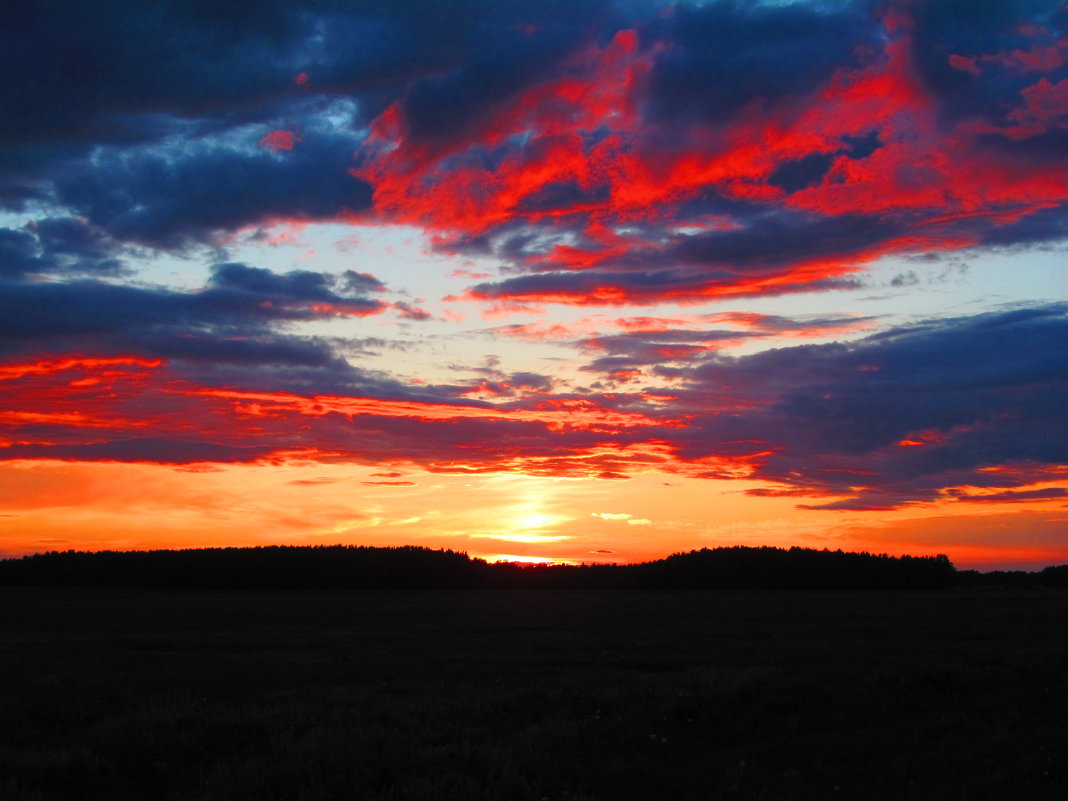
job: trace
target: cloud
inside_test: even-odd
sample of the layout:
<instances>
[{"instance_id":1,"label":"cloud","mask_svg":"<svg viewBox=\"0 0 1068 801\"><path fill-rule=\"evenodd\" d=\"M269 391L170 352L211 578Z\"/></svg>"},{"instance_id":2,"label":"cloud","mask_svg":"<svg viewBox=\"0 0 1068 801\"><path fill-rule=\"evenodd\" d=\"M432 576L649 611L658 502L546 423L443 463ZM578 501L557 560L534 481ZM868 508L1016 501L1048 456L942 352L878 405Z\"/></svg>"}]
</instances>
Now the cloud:
<instances>
[{"instance_id":1,"label":"cloud","mask_svg":"<svg viewBox=\"0 0 1068 801\"><path fill-rule=\"evenodd\" d=\"M432 315L425 310L416 307L404 301L398 301L392 304L399 316L406 320L420 322L432 319Z\"/></svg>"},{"instance_id":2,"label":"cloud","mask_svg":"<svg viewBox=\"0 0 1068 801\"><path fill-rule=\"evenodd\" d=\"M293 332L293 323L342 317L364 317L385 312L388 304L353 293L365 290L380 291L383 285L371 275L349 272L339 275L302 270L280 273L233 262L213 265L208 283L199 290L180 290L62 275L63 264L46 281L21 270L0 283L0 356L6 364L33 363L60 364L70 360L128 358L169 363L179 377L205 386L240 386L254 390L285 390L315 393L343 392L435 397L433 388L414 392L408 383L354 366L343 357L345 342ZM39 224L15 233L19 242L42 250L40 231L48 226ZM11 408L48 414L51 410L30 406ZM40 255L31 267L38 272ZM37 401L47 406L46 396ZM68 413L61 402L60 414Z\"/></svg>"},{"instance_id":3,"label":"cloud","mask_svg":"<svg viewBox=\"0 0 1068 801\"><path fill-rule=\"evenodd\" d=\"M548 392L552 390L554 383L553 377L526 371L512 373L510 377L510 383L519 390L542 392Z\"/></svg>"},{"instance_id":4,"label":"cloud","mask_svg":"<svg viewBox=\"0 0 1068 801\"><path fill-rule=\"evenodd\" d=\"M216 234L275 219L326 220L366 209L370 205L372 188L348 172L357 142L350 134L309 131L298 148L280 153L208 141L174 147L150 147L128 151L114 147L100 150L91 161L67 168L53 179L56 202L76 212L117 239L163 248L181 248L191 243L212 242Z\"/></svg>"},{"instance_id":5,"label":"cloud","mask_svg":"<svg viewBox=\"0 0 1068 801\"><path fill-rule=\"evenodd\" d=\"M0 11L0 62L10 86L0 103L7 124L0 136L0 200L10 208L25 208L28 202L56 197L54 184L60 185L59 203L78 206L120 236L170 248L183 238L274 215L316 218L366 206L368 188L345 173L359 135L377 114L406 95L412 119L438 123L433 130L444 131L451 120L475 119L505 73L521 85L525 71L568 52L610 8L603 2L572 3L565 9L528 2L501 4L475 0L460 7L346 7L310 0L260 3L253 14L228 2L176 11L163 3L140 15L119 6L89 8L55 0ZM489 85L480 75L479 60L489 47L499 48ZM325 135L336 127L337 101L352 111L347 134ZM247 131L245 148L221 143L236 131ZM158 184L169 181L178 196L168 201ZM142 151L135 165L123 156L131 146ZM211 172L213 187L200 180Z\"/></svg>"},{"instance_id":6,"label":"cloud","mask_svg":"<svg viewBox=\"0 0 1068 801\"><path fill-rule=\"evenodd\" d=\"M210 285L222 291L217 295L221 298L224 293L254 296L260 308L273 308L274 303L293 304L307 314L328 316L332 314L354 316L363 316L381 313L387 306L380 301L338 294L333 289L339 284L342 291L365 290L380 291L383 285L371 276L347 271L340 281L332 274L301 270L281 274L239 263L213 264Z\"/></svg>"},{"instance_id":7,"label":"cloud","mask_svg":"<svg viewBox=\"0 0 1068 801\"><path fill-rule=\"evenodd\" d=\"M603 352L607 354L579 368L584 371L610 373L635 370L645 366L690 361L700 353L737 344L755 335L729 330L696 331L692 330L638 331L585 339L579 344L588 352Z\"/></svg>"},{"instance_id":8,"label":"cloud","mask_svg":"<svg viewBox=\"0 0 1068 801\"><path fill-rule=\"evenodd\" d=\"M1068 489L1061 487L1054 487L1034 490L1008 491L978 494L963 494L951 493L958 501L973 502L990 502L994 503L1015 502L1030 502L1038 500L1064 499L1068 497Z\"/></svg>"},{"instance_id":9,"label":"cloud","mask_svg":"<svg viewBox=\"0 0 1068 801\"><path fill-rule=\"evenodd\" d=\"M383 314L433 326L423 301L386 302L384 283L370 273L267 269L221 257L202 288L180 291L133 281L132 256L224 246L244 230L289 220L415 225L443 255L485 258L499 267L499 279L471 269L453 276L472 283L453 298L484 304L487 316L565 305L618 307L757 298L862 287L866 266L882 257L1041 247L1068 238L1068 20L1060 2L614 4L597 0L352 5L315 1L150 5L134 14L120 4L89 5L43 0L0 9L0 59L7 89L0 100L0 204L14 214L0 234L0 370L47 365L4 380L1 456L154 461L171 464L271 460L408 464L442 472L521 472L618 480L644 469L767 482L749 493L796 498L822 509L880 509L933 501L971 504L1049 500L1067 451L1063 421L1065 313L1057 304L927 322L859 338L860 318L793 319L741 312L663 317L628 315L496 330L579 348L604 392L569 392L549 375L492 362L463 370L477 379L418 386L359 364L369 348L399 347L369 335L345 341L302 335L300 324ZM844 341L798 344L734 358L725 351L736 343L833 335ZM888 282L899 288L934 281L911 263Z\"/></svg>"},{"instance_id":10,"label":"cloud","mask_svg":"<svg viewBox=\"0 0 1068 801\"><path fill-rule=\"evenodd\" d=\"M434 472L472 473L499 472L620 479L649 468L705 478L764 480L768 485L745 490L751 495L795 497L805 508L867 510L930 502L1034 501L1060 498L1062 493L1032 485L1062 481L1068 456L1068 432L1061 415L1068 365L1061 344L1068 333L1068 308L1056 304L946 320L932 320L850 341L777 348L737 358L714 352L678 359L671 389L584 396L540 393L507 401L454 400L451 386L413 387L330 360L288 366L214 361L199 365L186 354L169 362L134 355L8 363L0 373L6 458L52 458L186 463L279 460L413 464ZM623 513L593 513L596 517L646 526L645 519Z\"/></svg>"},{"instance_id":11,"label":"cloud","mask_svg":"<svg viewBox=\"0 0 1068 801\"><path fill-rule=\"evenodd\" d=\"M378 464L404 462L443 472L520 472L539 475L598 475L664 457L642 453L643 436L636 429L656 428L662 423L637 411L616 408L589 398L560 398L495 405L483 402L446 403L437 387L421 387L419 391L348 368L249 369L118 356L107 359L76 358L8 364L0 374L0 394L5 412L0 418L4 436L0 457L165 463L298 461ZM225 387L235 384L251 387L265 383L348 387L349 395L303 395L265 391L238 391Z\"/></svg>"},{"instance_id":12,"label":"cloud","mask_svg":"<svg viewBox=\"0 0 1068 801\"><path fill-rule=\"evenodd\" d=\"M815 337L864 329L871 322L863 318L837 318L794 320L778 316L751 314L712 313L679 320L679 323L721 322L734 324L744 329L715 329L673 328L674 320L651 318L623 318L609 323L626 329L624 333L602 335L579 340L576 344L585 352L607 354L581 367L584 371L611 373L636 370L646 366L691 362L704 353L729 348L753 339L775 336L798 337Z\"/></svg>"},{"instance_id":13,"label":"cloud","mask_svg":"<svg viewBox=\"0 0 1068 801\"><path fill-rule=\"evenodd\" d=\"M677 413L688 406L696 417L677 442L679 457L693 464L728 456L744 467L740 474L773 481L782 489L751 489L750 494L795 496L802 493L838 497L808 508L839 509L876 509L961 496L953 488L965 486L1010 488L1062 477L1054 466L1068 461L1068 430L1056 409L1065 390L1068 362L1059 342L1068 331L1068 309L1057 304L939 321L883 332L852 342L782 348L736 358L714 354L672 374L683 383L672 388Z\"/></svg>"},{"instance_id":14,"label":"cloud","mask_svg":"<svg viewBox=\"0 0 1068 801\"><path fill-rule=\"evenodd\" d=\"M55 275L118 276L126 272L120 259L115 256L116 246L102 232L80 219L57 217L34 221L20 229L0 228L0 279L21 279L31 276Z\"/></svg>"},{"instance_id":15,"label":"cloud","mask_svg":"<svg viewBox=\"0 0 1068 801\"><path fill-rule=\"evenodd\" d=\"M34 244L7 233L0 269L9 276L56 269L34 246L49 249L69 268L85 273L115 272L111 244L134 243L168 250L221 241L238 229L285 219L410 222L427 228L442 251L499 257L510 276L470 287L465 297L478 301L617 305L772 295L853 286L863 266L884 254L1028 244L1065 238L1068 51L1061 44L1065 13L1057 3L995 0L965 14L957 3L616 5L594 0L566 4L470 2L451 7L353 7L307 1L264 4L254 15L228 4L173 14L166 5L146 15L44 2L7 11L0 35L7 84L0 197L11 208L49 207L52 217L83 221L77 256L55 243Z\"/></svg>"},{"instance_id":16,"label":"cloud","mask_svg":"<svg viewBox=\"0 0 1068 801\"><path fill-rule=\"evenodd\" d=\"M501 9L504 15L512 16L516 25L526 22L526 29L513 30L495 41L487 41L476 51L470 51L456 68L442 73L428 75L413 84L402 104L407 133L412 142L445 147L449 142L484 135L496 112L531 86L552 77L560 68L560 62L575 49L586 44L586 32L607 10L605 3L582 1L569 4L566 10L559 7ZM534 13L539 18L536 23L522 17Z\"/></svg>"},{"instance_id":17,"label":"cloud","mask_svg":"<svg viewBox=\"0 0 1068 801\"><path fill-rule=\"evenodd\" d=\"M681 4L674 8L665 23L652 23L650 28L664 45L654 60L646 99L652 119L674 124L698 121L712 123L728 121L747 106L771 106L808 95L829 80L836 70L860 68L878 46L878 30L871 15L873 3L861 2L833 8L807 4L767 5L731 1L692 6Z\"/></svg>"},{"instance_id":18,"label":"cloud","mask_svg":"<svg viewBox=\"0 0 1068 801\"><path fill-rule=\"evenodd\" d=\"M796 292L853 288L858 285L849 279L799 280L791 282L787 276L770 276L773 280L740 281L729 271L699 273L668 269L648 272L613 272L547 273L514 277L495 283L476 284L465 293L465 299L483 301L516 300L526 302L592 306L650 305L667 302L690 302L704 299L761 296L771 297Z\"/></svg>"},{"instance_id":19,"label":"cloud","mask_svg":"<svg viewBox=\"0 0 1068 801\"><path fill-rule=\"evenodd\" d=\"M1008 63L990 63L990 86L948 65L964 93L993 92L988 123L954 116L952 98L925 85L935 61L947 61L947 42L958 40L939 14L904 5L890 15L870 4L824 6L717 3L696 8L681 6L596 45L596 59L573 58L522 76L527 83L520 91L505 76L481 127L450 136L447 152L429 149L415 136L403 102L381 117L359 174L376 186L375 208L389 218L420 223L440 232L439 248L504 259L511 277L470 287L464 298L478 301L612 305L770 295L856 285L853 275L878 256L1065 237L1062 147L1040 148L1038 136L1054 136L1061 121L1058 84L1051 77L1002 80ZM1042 13L1019 4L968 18L975 45L995 41L1010 16L1020 23ZM1034 141L1013 151L1023 134L1009 123L1027 118ZM1030 62L1056 77L1063 62L1046 56ZM1050 220L1045 226L1028 224L1039 213Z\"/></svg>"},{"instance_id":20,"label":"cloud","mask_svg":"<svg viewBox=\"0 0 1068 801\"><path fill-rule=\"evenodd\" d=\"M1064 25L1064 10L1057 3L1034 0L990 0L977 9L959 0L944 3L900 5L906 13L911 34L910 53L918 75L927 90L938 98L943 114L951 118L975 117L998 118L1006 106L1017 100L1019 91L1033 75L1031 67L1039 72L1063 66L1063 59L1034 58L1057 37L1055 31Z\"/></svg>"},{"instance_id":21,"label":"cloud","mask_svg":"<svg viewBox=\"0 0 1068 801\"><path fill-rule=\"evenodd\" d=\"M297 272L281 275L239 264L225 264L214 267L212 281L202 290L188 292L121 285L87 280L54 283L18 282L3 284L0 300L0 352L34 351L46 348L59 352L92 348L105 352L131 349L173 358L240 363L267 363L315 365L339 364L323 341L280 334L275 327L293 321L381 313L386 304L363 298L338 295L330 289L337 280L328 274Z\"/></svg>"}]
</instances>

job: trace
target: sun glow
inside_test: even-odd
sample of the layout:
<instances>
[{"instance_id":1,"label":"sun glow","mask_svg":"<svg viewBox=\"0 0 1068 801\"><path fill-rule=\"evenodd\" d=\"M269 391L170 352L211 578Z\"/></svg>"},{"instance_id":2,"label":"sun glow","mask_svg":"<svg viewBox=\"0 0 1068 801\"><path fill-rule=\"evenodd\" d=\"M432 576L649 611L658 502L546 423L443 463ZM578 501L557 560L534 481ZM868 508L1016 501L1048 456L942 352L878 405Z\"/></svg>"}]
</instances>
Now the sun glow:
<instances>
[{"instance_id":1,"label":"sun glow","mask_svg":"<svg viewBox=\"0 0 1068 801\"><path fill-rule=\"evenodd\" d=\"M536 543L561 541L572 539L572 537L567 535L545 535L533 533L526 534L520 533L509 533L507 534L476 534L471 536L475 538L492 539L502 540L510 542L529 544Z\"/></svg>"},{"instance_id":2,"label":"sun glow","mask_svg":"<svg viewBox=\"0 0 1068 801\"><path fill-rule=\"evenodd\" d=\"M546 564L578 564L573 560L535 556L507 554L492 554L488 555L476 555L480 558L482 558L489 562L509 562L529 565Z\"/></svg>"},{"instance_id":3,"label":"sun glow","mask_svg":"<svg viewBox=\"0 0 1068 801\"><path fill-rule=\"evenodd\" d=\"M563 520L560 516L538 513L533 513L522 516L515 520L515 525L520 528L525 529L542 529L554 526Z\"/></svg>"}]
</instances>

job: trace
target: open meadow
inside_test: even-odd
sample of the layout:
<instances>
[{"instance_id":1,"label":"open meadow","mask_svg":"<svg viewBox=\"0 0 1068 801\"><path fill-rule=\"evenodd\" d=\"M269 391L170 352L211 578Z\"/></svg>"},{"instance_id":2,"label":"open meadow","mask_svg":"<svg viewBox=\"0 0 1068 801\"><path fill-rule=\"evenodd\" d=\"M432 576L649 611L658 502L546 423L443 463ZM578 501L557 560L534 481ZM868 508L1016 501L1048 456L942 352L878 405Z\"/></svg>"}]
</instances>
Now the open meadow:
<instances>
[{"instance_id":1,"label":"open meadow","mask_svg":"<svg viewBox=\"0 0 1068 801\"><path fill-rule=\"evenodd\" d=\"M752 799L1051 799L1068 797L1063 745L1068 717L1068 591L1037 588L859 592L430 591L426 592L209 592L157 590L1 588L0 595L0 797L5 801L40 799L278 799L482 799L489 801Z\"/></svg>"}]
</instances>

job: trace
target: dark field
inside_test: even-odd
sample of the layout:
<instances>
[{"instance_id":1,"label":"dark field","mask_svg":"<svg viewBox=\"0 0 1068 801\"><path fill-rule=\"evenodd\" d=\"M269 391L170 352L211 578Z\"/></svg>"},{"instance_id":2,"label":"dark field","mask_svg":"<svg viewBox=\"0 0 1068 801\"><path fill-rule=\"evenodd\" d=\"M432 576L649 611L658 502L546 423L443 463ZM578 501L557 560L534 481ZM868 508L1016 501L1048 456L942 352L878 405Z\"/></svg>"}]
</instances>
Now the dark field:
<instances>
[{"instance_id":1,"label":"dark field","mask_svg":"<svg viewBox=\"0 0 1068 801\"><path fill-rule=\"evenodd\" d=\"M1068 798L1065 740L1068 733L1068 592L1046 589L855 593L688 593L601 591L507 591L340 593L238 593L0 588L0 799L457 799L516 800L641 799L1057 799Z\"/></svg>"}]
</instances>

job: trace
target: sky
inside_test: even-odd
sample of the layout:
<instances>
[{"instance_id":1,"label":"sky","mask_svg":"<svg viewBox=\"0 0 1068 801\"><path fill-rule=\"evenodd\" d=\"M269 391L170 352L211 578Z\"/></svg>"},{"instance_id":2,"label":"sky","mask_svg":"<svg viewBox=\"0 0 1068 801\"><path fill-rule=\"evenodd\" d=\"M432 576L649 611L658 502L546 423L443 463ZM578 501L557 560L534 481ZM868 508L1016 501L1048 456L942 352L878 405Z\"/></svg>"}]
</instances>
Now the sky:
<instances>
[{"instance_id":1,"label":"sky","mask_svg":"<svg viewBox=\"0 0 1068 801\"><path fill-rule=\"evenodd\" d=\"M636 562L702 547L765 545L948 555L959 568L1033 569L1068 560L1068 5L1050 1L658 2L651 0L296 0L112 3L37 0L0 6L0 436L0 557L44 551L296 544L418 545L516 561Z\"/></svg>"}]
</instances>

